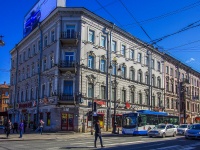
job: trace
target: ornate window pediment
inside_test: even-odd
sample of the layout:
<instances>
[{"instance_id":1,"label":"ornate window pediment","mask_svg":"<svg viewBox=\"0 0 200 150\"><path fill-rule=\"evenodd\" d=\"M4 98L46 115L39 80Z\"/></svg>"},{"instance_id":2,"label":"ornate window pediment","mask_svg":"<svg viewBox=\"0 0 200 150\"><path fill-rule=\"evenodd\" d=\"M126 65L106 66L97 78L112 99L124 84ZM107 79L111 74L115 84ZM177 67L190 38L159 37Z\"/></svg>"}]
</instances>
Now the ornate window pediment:
<instances>
[{"instance_id":1,"label":"ornate window pediment","mask_svg":"<svg viewBox=\"0 0 200 150\"><path fill-rule=\"evenodd\" d=\"M115 84L115 81L112 81L111 83L113 88L114 86L114 88L117 87L118 83L117 80Z\"/></svg>"},{"instance_id":2,"label":"ornate window pediment","mask_svg":"<svg viewBox=\"0 0 200 150\"><path fill-rule=\"evenodd\" d=\"M94 82L96 78L92 73L91 75L87 75L86 78L88 79L89 83L94 83Z\"/></svg>"},{"instance_id":3,"label":"ornate window pediment","mask_svg":"<svg viewBox=\"0 0 200 150\"><path fill-rule=\"evenodd\" d=\"M96 56L93 51L89 51L89 53L88 51L89 55L96 57L94 56Z\"/></svg>"},{"instance_id":4,"label":"ornate window pediment","mask_svg":"<svg viewBox=\"0 0 200 150\"><path fill-rule=\"evenodd\" d=\"M170 82L174 82L174 78L169 79L172 81Z\"/></svg>"},{"instance_id":5,"label":"ornate window pediment","mask_svg":"<svg viewBox=\"0 0 200 150\"><path fill-rule=\"evenodd\" d=\"M166 76L166 80L169 81L169 76Z\"/></svg>"},{"instance_id":6,"label":"ornate window pediment","mask_svg":"<svg viewBox=\"0 0 200 150\"><path fill-rule=\"evenodd\" d=\"M135 86L134 85L130 85L129 87L131 92L134 92L135 90Z\"/></svg>"},{"instance_id":7,"label":"ornate window pediment","mask_svg":"<svg viewBox=\"0 0 200 150\"><path fill-rule=\"evenodd\" d=\"M161 92L157 92L158 97L161 97Z\"/></svg>"},{"instance_id":8,"label":"ornate window pediment","mask_svg":"<svg viewBox=\"0 0 200 150\"><path fill-rule=\"evenodd\" d=\"M149 89L144 89L146 95L150 94L149 93Z\"/></svg>"},{"instance_id":9,"label":"ornate window pediment","mask_svg":"<svg viewBox=\"0 0 200 150\"><path fill-rule=\"evenodd\" d=\"M103 56L102 54L101 59L106 60L106 56L104 54Z\"/></svg>"}]
</instances>

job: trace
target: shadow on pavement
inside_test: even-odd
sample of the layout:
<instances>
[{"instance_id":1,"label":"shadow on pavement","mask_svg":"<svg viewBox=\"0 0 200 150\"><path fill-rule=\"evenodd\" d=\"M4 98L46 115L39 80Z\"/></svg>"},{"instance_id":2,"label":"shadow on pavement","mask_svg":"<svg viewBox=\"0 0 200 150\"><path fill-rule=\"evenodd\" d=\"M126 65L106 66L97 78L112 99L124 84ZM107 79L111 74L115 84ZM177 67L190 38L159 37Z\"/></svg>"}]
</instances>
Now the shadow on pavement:
<instances>
[{"instance_id":1,"label":"shadow on pavement","mask_svg":"<svg viewBox=\"0 0 200 150\"><path fill-rule=\"evenodd\" d=\"M184 149L182 148L192 145L190 144L196 145L194 144L199 144L200 146L200 143L197 143L197 140L189 140L185 142L183 144L183 141L185 141L184 138L181 138L177 140L172 138L173 139L167 140L161 140L164 138L160 138L162 139L158 141L151 141L153 142L145 141L141 141L141 143L131 143L127 144L125 143L121 143L121 145L112 145L108 144L107 146L106 143L104 148L97 148L94 150L102 150L100 149L109 150L154 150L171 146L171 150L177 150ZM194 149L196 150L195 147Z\"/></svg>"},{"instance_id":2,"label":"shadow on pavement","mask_svg":"<svg viewBox=\"0 0 200 150\"><path fill-rule=\"evenodd\" d=\"M68 147L63 147L59 149L77 149L75 148L79 149L86 148L91 148L89 149L93 148L94 150L94 147L88 146L82 147L84 146L77 147L79 146L66 146Z\"/></svg>"}]
</instances>

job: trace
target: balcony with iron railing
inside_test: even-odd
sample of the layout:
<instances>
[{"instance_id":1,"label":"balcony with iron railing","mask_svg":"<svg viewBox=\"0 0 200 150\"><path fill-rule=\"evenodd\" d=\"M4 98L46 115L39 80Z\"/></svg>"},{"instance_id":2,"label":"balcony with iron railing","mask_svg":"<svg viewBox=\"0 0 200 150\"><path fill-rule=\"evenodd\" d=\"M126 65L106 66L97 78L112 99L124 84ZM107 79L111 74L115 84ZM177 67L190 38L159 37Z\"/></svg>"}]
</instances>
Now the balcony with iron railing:
<instances>
[{"instance_id":1,"label":"balcony with iron railing","mask_svg":"<svg viewBox=\"0 0 200 150\"><path fill-rule=\"evenodd\" d=\"M76 65L75 61L69 61L63 60L61 61L60 61L58 66L60 70L61 71L66 72L64 71L68 71L75 72L76 70Z\"/></svg>"},{"instance_id":2,"label":"balcony with iron railing","mask_svg":"<svg viewBox=\"0 0 200 150\"><path fill-rule=\"evenodd\" d=\"M68 32L65 31L61 32L61 35L60 40L62 44L63 45L67 45L65 44L70 45L77 45L78 41L78 39L79 33L74 31L75 32Z\"/></svg>"},{"instance_id":3,"label":"balcony with iron railing","mask_svg":"<svg viewBox=\"0 0 200 150\"><path fill-rule=\"evenodd\" d=\"M75 104L75 97L72 95L70 95L62 93L63 94L60 94L58 103L65 104Z\"/></svg>"},{"instance_id":4,"label":"balcony with iron railing","mask_svg":"<svg viewBox=\"0 0 200 150\"><path fill-rule=\"evenodd\" d=\"M181 82L183 82L183 84L190 84L189 79L185 78L183 78L182 77Z\"/></svg>"}]
</instances>

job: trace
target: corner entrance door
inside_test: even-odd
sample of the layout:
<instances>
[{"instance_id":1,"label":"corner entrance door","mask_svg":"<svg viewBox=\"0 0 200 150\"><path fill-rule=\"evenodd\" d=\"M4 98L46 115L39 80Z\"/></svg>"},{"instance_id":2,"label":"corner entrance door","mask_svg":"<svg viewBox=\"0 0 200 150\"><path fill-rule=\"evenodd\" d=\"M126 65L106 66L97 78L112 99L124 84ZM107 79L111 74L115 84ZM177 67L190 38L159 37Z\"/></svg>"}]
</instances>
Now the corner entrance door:
<instances>
[{"instance_id":1,"label":"corner entrance door","mask_svg":"<svg viewBox=\"0 0 200 150\"><path fill-rule=\"evenodd\" d=\"M62 113L61 118L61 130L66 131L73 131L74 129L74 115L69 113Z\"/></svg>"}]
</instances>

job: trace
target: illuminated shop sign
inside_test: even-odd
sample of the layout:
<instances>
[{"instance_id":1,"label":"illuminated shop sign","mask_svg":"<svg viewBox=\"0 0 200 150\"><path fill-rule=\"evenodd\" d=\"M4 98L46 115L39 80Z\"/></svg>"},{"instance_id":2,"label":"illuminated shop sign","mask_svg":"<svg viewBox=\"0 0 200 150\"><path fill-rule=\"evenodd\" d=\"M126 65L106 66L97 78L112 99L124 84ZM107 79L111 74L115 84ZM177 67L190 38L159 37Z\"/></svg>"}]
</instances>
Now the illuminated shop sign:
<instances>
[{"instance_id":1,"label":"illuminated shop sign","mask_svg":"<svg viewBox=\"0 0 200 150\"><path fill-rule=\"evenodd\" d=\"M26 36L37 27L39 22L41 22L56 8L57 4L57 0L39 0L39 2L35 4L35 5L27 15L25 16L24 21L24 34L23 32L24 37Z\"/></svg>"}]
</instances>

